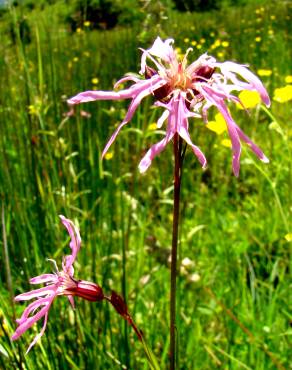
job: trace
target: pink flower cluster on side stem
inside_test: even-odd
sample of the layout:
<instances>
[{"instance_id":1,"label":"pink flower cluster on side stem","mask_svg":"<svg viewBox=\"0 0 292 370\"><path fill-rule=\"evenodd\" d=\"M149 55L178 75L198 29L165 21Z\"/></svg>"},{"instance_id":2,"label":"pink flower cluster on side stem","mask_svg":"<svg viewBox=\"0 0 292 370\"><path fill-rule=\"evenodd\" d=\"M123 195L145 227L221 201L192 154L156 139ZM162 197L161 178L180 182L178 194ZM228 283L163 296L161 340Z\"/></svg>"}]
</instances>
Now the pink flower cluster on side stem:
<instances>
[{"instance_id":1,"label":"pink flower cluster on side stem","mask_svg":"<svg viewBox=\"0 0 292 370\"><path fill-rule=\"evenodd\" d=\"M245 142L260 160L267 163L268 159L257 145L246 135L242 131L234 121L227 107L226 102L234 102L243 105L239 98L231 92L244 90L257 91L265 105L270 106L270 100L267 92L260 80L245 66L229 61L218 63L214 57L204 54L195 61L188 65L187 61L188 51L181 61L172 46L173 40L169 39L162 41L158 36L151 48L142 51L141 68L140 72L144 77L139 78L133 75L127 75L116 83L114 89L122 83L130 81L134 83L129 88L116 91L85 91L69 99L68 103L72 106L76 104L98 100L114 100L131 99L127 114L107 143L102 154L104 156L122 128L131 120L142 99L148 95L153 95L156 100L156 105L165 109L156 125L161 128L166 120L166 135L161 141L153 145L142 159L139 165L139 169L142 174L149 168L154 157L161 153L176 133L189 144L204 169L207 163L204 153L190 139L188 119L192 117L201 118L207 123L208 121L207 114L210 107L215 106L224 117L232 144L232 151L233 155L232 164L234 174L238 177L240 167L241 141ZM147 60L151 61L153 67L147 66Z\"/></svg>"},{"instance_id":2,"label":"pink flower cluster on side stem","mask_svg":"<svg viewBox=\"0 0 292 370\"><path fill-rule=\"evenodd\" d=\"M67 296L72 307L75 308L74 300L73 296L77 296L89 301L93 302L105 300L109 302L122 317L128 321L135 331L140 341L142 335L135 325L129 313L126 305L122 297L113 291L110 297L105 296L101 287L94 283L83 280L76 280L74 277L74 270L73 265L75 261L81 245L81 240L78 228L74 225L72 221L62 216L60 216L62 222L69 234L71 239L70 244L71 254L64 257L62 263L62 270L59 271L55 261L51 260L54 264L56 270L54 274L44 274L30 279L30 284L45 284L44 287L20 294L15 297L15 301L24 301L36 299L25 308L20 318L16 320L18 326L10 339L16 340L34 324L44 318L42 330L35 337L27 349L27 354L45 332L49 311L53 302L57 296L63 295Z\"/></svg>"}]
</instances>

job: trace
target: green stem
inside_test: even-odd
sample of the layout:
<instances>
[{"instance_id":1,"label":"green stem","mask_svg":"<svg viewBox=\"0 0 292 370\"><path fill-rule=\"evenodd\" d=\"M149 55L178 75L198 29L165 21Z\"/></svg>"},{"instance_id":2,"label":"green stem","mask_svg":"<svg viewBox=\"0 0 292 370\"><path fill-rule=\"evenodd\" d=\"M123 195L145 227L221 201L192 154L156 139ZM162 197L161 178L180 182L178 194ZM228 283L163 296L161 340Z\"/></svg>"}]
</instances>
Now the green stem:
<instances>
[{"instance_id":1,"label":"green stem","mask_svg":"<svg viewBox=\"0 0 292 370\"><path fill-rule=\"evenodd\" d=\"M173 370L175 369L176 361L176 350L177 352L176 343L176 289L177 267L177 256L178 236L179 214L180 193L181 181L181 174L182 158L181 154L182 150L182 142L177 133L174 136L174 157L175 161L174 174L174 192L173 215L173 224L172 239L171 262L171 282L170 305L170 369Z\"/></svg>"},{"instance_id":2,"label":"green stem","mask_svg":"<svg viewBox=\"0 0 292 370\"><path fill-rule=\"evenodd\" d=\"M15 308L13 290L12 282L12 278L10 266L10 262L8 248L5 218L5 210L4 201L2 201L2 209L1 216L2 228L3 242L4 262L6 269L6 278L8 290L10 294L13 317L15 321Z\"/></svg>"}]
</instances>

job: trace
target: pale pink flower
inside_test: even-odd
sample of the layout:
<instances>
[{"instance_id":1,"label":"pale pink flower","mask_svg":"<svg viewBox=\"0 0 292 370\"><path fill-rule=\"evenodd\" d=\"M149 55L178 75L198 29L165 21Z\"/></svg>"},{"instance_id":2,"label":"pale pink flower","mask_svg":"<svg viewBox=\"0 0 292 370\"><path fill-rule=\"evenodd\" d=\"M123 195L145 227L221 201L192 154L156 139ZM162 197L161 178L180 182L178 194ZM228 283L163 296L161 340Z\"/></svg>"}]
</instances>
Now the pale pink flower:
<instances>
[{"instance_id":1,"label":"pale pink flower","mask_svg":"<svg viewBox=\"0 0 292 370\"><path fill-rule=\"evenodd\" d=\"M74 303L73 296L78 296L90 301L98 301L104 298L102 290L98 285L87 281L73 279L74 271L73 264L75 260L81 244L81 240L79 232L77 228L72 221L60 215L62 223L66 228L71 238L70 244L71 254L64 257L62 263L62 270L59 271L55 262L56 272L53 274L44 274L30 279L30 284L38 284L45 283L44 287L21 294L15 297L15 301L23 301L30 300L35 298L36 300L29 304L25 309L20 319L16 320L18 327L10 339L16 340L37 321L44 318L43 326L39 334L38 333L29 346L26 353L28 353L32 347L40 338L44 333L47 322L49 310L55 298L60 295L66 295L74 309Z\"/></svg>"},{"instance_id":2,"label":"pale pink flower","mask_svg":"<svg viewBox=\"0 0 292 370\"><path fill-rule=\"evenodd\" d=\"M191 64L187 65L188 51L181 61L172 46L173 40L169 39L162 41L158 36L151 48L142 52L140 73L145 76L145 79L130 75L124 77L115 84L114 88L127 81L134 82L129 88L116 91L88 91L80 93L67 101L71 105L98 100L111 100L132 99L127 114L108 142L102 154L104 156L123 126L127 124L133 116L142 99L148 95L153 95L157 100L155 104L165 109L157 123L157 127L162 127L163 123L167 120L165 137L159 142L153 145L142 159L139 165L140 172L146 172L155 156L163 150L176 133L189 144L203 167L206 167L206 158L200 149L192 143L188 129L190 117L202 117L207 123L207 112L212 105L218 109L225 119L232 144L233 159L232 163L234 175L238 176L240 166L241 140L245 142L263 163L269 161L263 153L242 131L235 123L227 107L226 102L231 101L241 103L239 98L230 92L245 90L257 91L260 95L263 102L269 107L270 100L267 92L260 80L245 66L229 61L218 63L215 58L204 54ZM151 61L154 68L147 66L147 59Z\"/></svg>"}]
</instances>

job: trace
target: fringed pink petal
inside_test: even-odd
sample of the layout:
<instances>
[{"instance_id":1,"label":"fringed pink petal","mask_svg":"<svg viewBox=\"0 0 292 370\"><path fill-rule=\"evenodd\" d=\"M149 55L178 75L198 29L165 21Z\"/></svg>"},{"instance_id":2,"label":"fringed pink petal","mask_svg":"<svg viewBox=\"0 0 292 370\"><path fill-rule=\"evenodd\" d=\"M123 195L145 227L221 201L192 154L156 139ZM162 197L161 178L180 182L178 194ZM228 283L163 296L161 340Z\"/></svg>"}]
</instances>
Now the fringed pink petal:
<instances>
[{"instance_id":1,"label":"fringed pink petal","mask_svg":"<svg viewBox=\"0 0 292 370\"><path fill-rule=\"evenodd\" d=\"M232 144L232 150L233 154L232 165L233 171L235 176L238 177L239 173L240 165L241 145L238 133L236 129L236 125L231 116L226 106L224 101L219 94L207 85L203 85L201 91L205 98L208 104L208 108L212 105L216 106L217 108L223 116L226 122L228 131Z\"/></svg>"},{"instance_id":2,"label":"fringed pink petal","mask_svg":"<svg viewBox=\"0 0 292 370\"><path fill-rule=\"evenodd\" d=\"M205 169L207 165L207 161L204 154L203 153L200 149L200 148L193 144L187 129L186 124L182 124L184 125L181 125L178 132L181 137L186 141L188 145L190 145L194 153L198 159L204 169Z\"/></svg>"},{"instance_id":3,"label":"fringed pink petal","mask_svg":"<svg viewBox=\"0 0 292 370\"><path fill-rule=\"evenodd\" d=\"M15 297L15 301L24 301L40 297L46 295L51 295L55 293L56 288L53 284L52 286L47 286L34 290L24 293L20 294Z\"/></svg>"},{"instance_id":4,"label":"fringed pink petal","mask_svg":"<svg viewBox=\"0 0 292 370\"><path fill-rule=\"evenodd\" d=\"M249 69L242 65L229 61L222 63L218 63L218 66L221 70L223 74L230 72L234 72L242 77L251 84L255 91L256 89L260 95L262 100L265 104L265 105L269 107L270 105L270 99L268 94L265 88L259 78L252 73Z\"/></svg>"},{"instance_id":5,"label":"fringed pink petal","mask_svg":"<svg viewBox=\"0 0 292 370\"><path fill-rule=\"evenodd\" d=\"M129 107L126 115L123 121L122 122L114 132L113 134L106 145L102 153L102 159L104 156L109 148L115 140L120 131L132 118L138 106L143 98L150 94L156 89L160 87L164 84L164 82L160 77L155 84L151 84L146 87L143 88L133 99Z\"/></svg>"},{"instance_id":6,"label":"fringed pink petal","mask_svg":"<svg viewBox=\"0 0 292 370\"><path fill-rule=\"evenodd\" d=\"M187 73L192 76L194 76L193 75L199 67L203 66L207 66L211 68L215 68L216 60L214 57L206 55L208 54L206 53L202 54L197 60L190 64L186 69Z\"/></svg>"},{"instance_id":7,"label":"fringed pink petal","mask_svg":"<svg viewBox=\"0 0 292 370\"><path fill-rule=\"evenodd\" d=\"M48 312L50 308L51 302L50 302L38 311L34 316L30 317L19 325L15 332L10 339L15 340L17 339L26 331L35 323L39 320Z\"/></svg>"},{"instance_id":8,"label":"fringed pink petal","mask_svg":"<svg viewBox=\"0 0 292 370\"><path fill-rule=\"evenodd\" d=\"M235 125L236 129L237 132L241 140L243 140L250 148L261 161L265 163L269 163L269 159L268 159L260 148L245 134L244 133L237 125Z\"/></svg>"},{"instance_id":9,"label":"fringed pink petal","mask_svg":"<svg viewBox=\"0 0 292 370\"><path fill-rule=\"evenodd\" d=\"M44 321L43 326L40 333L36 335L36 336L32 342L29 346L26 352L27 355L28 353L31 349L36 343L43 335L45 331L47 323L48 316L48 312L46 312L44 316Z\"/></svg>"},{"instance_id":10,"label":"fringed pink petal","mask_svg":"<svg viewBox=\"0 0 292 370\"><path fill-rule=\"evenodd\" d=\"M72 251L72 253L70 256L66 256L66 269L68 269L71 267L75 260L81 244L81 239L78 228L76 227L72 221L66 218L62 215L60 215L61 220L63 224L66 228L71 238L70 244L69 244Z\"/></svg>"},{"instance_id":11,"label":"fringed pink petal","mask_svg":"<svg viewBox=\"0 0 292 370\"><path fill-rule=\"evenodd\" d=\"M157 37L153 44L151 48L144 50L141 59L141 68L140 73L143 74L145 73L146 63L146 58L151 56L149 55L152 55L158 57L162 60L167 63L171 63L171 62L176 60L176 56L173 47L170 45L175 41L172 39L168 39L164 41L162 41L160 37ZM160 69L164 67L158 65L159 70ZM157 61L153 60L156 65Z\"/></svg>"},{"instance_id":12,"label":"fringed pink petal","mask_svg":"<svg viewBox=\"0 0 292 370\"><path fill-rule=\"evenodd\" d=\"M157 128L161 128L163 124L168 117L169 115L169 111L167 110L166 109L158 120L157 123Z\"/></svg>"},{"instance_id":13,"label":"fringed pink petal","mask_svg":"<svg viewBox=\"0 0 292 370\"><path fill-rule=\"evenodd\" d=\"M33 314L34 311L42 306L43 306L47 305L50 299L51 298L46 297L44 298L40 298L34 301L27 306L19 319L16 319L17 324L20 325L27 320L27 318L31 315L29 314Z\"/></svg>"},{"instance_id":14,"label":"fringed pink petal","mask_svg":"<svg viewBox=\"0 0 292 370\"><path fill-rule=\"evenodd\" d=\"M128 81L134 81L136 83L142 80L140 80L140 79L134 76L130 75L128 76L126 76L122 78L115 83L114 88L115 89L121 84Z\"/></svg>"},{"instance_id":15,"label":"fringed pink petal","mask_svg":"<svg viewBox=\"0 0 292 370\"><path fill-rule=\"evenodd\" d=\"M162 80L159 75L154 75L151 79L145 80L141 80L131 86L127 89L121 90L116 92L114 91L88 91L82 92L66 101L69 105L73 105L92 101L101 100L119 100L132 98L140 92L140 91L149 87L157 82Z\"/></svg>"},{"instance_id":16,"label":"fringed pink petal","mask_svg":"<svg viewBox=\"0 0 292 370\"><path fill-rule=\"evenodd\" d=\"M94 101L99 100L118 100L128 98L132 97L131 96L131 94L128 90L127 92L123 91L123 90L119 92L109 91L94 91L96 90L90 91L91 90L83 92L82 92L73 97L68 100L67 101L69 105L74 105L82 103Z\"/></svg>"},{"instance_id":17,"label":"fringed pink petal","mask_svg":"<svg viewBox=\"0 0 292 370\"><path fill-rule=\"evenodd\" d=\"M30 281L31 284L51 283L55 283L58 279L58 277L56 275L52 274L43 274L36 277L31 278Z\"/></svg>"},{"instance_id":18,"label":"fringed pink petal","mask_svg":"<svg viewBox=\"0 0 292 370\"><path fill-rule=\"evenodd\" d=\"M228 110L223 101L222 102L218 102L217 108L221 113L226 121L227 125L228 132L232 143L232 148L233 156L232 165L234 174L237 178L239 176L240 162L241 149L241 145L238 133L236 129L236 125L228 111Z\"/></svg>"},{"instance_id":19,"label":"fringed pink petal","mask_svg":"<svg viewBox=\"0 0 292 370\"><path fill-rule=\"evenodd\" d=\"M154 157L161 153L165 148L174 135L174 133L173 132L169 132L164 139L157 143L152 146L147 152L140 162L138 167L140 172L140 173L144 173L148 169L151 164Z\"/></svg>"},{"instance_id":20,"label":"fringed pink petal","mask_svg":"<svg viewBox=\"0 0 292 370\"><path fill-rule=\"evenodd\" d=\"M172 60L176 58L174 50L172 46L170 45L175 41L172 39L167 39L163 42L160 37L157 37L153 44L151 48L148 49L148 52L154 56L158 57L164 61L168 63L170 63Z\"/></svg>"},{"instance_id":21,"label":"fringed pink petal","mask_svg":"<svg viewBox=\"0 0 292 370\"><path fill-rule=\"evenodd\" d=\"M192 113L187 110L185 103L185 97L180 94L178 98L179 99L178 104L176 115L176 118L178 122L177 125L178 129L177 131L180 136L186 141L188 145L190 145L194 153L200 162L203 168L206 168L207 162L207 161L202 151L195 145L193 143L190 137L188 130L188 117L193 115Z\"/></svg>"}]
</instances>

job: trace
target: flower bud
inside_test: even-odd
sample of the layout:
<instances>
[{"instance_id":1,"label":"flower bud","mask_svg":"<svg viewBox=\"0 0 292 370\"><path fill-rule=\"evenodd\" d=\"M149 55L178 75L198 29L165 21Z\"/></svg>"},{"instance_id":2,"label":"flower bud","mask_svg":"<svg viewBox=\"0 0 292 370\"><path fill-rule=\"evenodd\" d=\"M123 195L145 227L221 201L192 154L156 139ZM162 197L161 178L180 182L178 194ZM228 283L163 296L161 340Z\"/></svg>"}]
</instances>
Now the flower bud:
<instances>
[{"instance_id":1,"label":"flower bud","mask_svg":"<svg viewBox=\"0 0 292 370\"><path fill-rule=\"evenodd\" d=\"M112 291L110 299L110 301L113 306L118 313L126 319L127 319L129 315L127 306L123 298L118 294L114 291Z\"/></svg>"}]
</instances>

